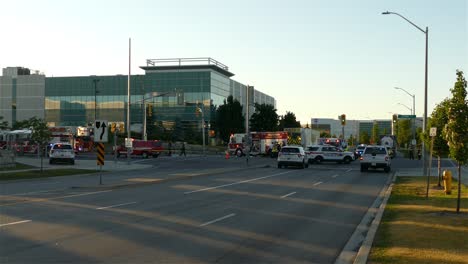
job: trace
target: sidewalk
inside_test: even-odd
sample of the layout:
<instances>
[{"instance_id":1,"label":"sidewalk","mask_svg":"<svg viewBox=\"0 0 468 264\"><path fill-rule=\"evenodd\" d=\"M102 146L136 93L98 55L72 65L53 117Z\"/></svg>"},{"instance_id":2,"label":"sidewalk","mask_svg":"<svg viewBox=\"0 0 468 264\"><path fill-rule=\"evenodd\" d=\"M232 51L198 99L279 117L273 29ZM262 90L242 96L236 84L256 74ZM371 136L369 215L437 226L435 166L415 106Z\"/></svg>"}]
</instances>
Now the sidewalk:
<instances>
[{"instance_id":1,"label":"sidewalk","mask_svg":"<svg viewBox=\"0 0 468 264\"><path fill-rule=\"evenodd\" d=\"M406 168L404 169L400 169L396 170L396 177L401 176L424 176L422 168ZM464 166L463 166L461 170L461 174L462 183L466 185L468 185L468 168ZM452 177L456 179L458 179L458 171L457 167L441 167L441 177L442 175L444 170L450 170L452 173ZM430 172L430 176L434 176L437 177L438 175L438 171L437 167L433 167Z\"/></svg>"}]
</instances>

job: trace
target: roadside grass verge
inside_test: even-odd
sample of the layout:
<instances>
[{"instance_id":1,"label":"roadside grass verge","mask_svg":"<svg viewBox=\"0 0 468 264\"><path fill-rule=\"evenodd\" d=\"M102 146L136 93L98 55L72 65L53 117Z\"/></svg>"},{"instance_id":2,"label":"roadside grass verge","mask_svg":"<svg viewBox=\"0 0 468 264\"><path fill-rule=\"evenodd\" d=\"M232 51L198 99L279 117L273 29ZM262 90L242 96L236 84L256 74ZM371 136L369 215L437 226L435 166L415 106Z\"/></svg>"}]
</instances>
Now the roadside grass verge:
<instances>
[{"instance_id":1,"label":"roadside grass verge","mask_svg":"<svg viewBox=\"0 0 468 264\"><path fill-rule=\"evenodd\" d=\"M386 207L367 263L467 263L468 259L468 188L462 184L461 214L456 214L457 190L457 181L452 182L452 195L445 195L444 190L437 187L437 177L432 177L430 183L429 199L425 198L427 177L398 177L394 186Z\"/></svg>"},{"instance_id":2,"label":"roadside grass verge","mask_svg":"<svg viewBox=\"0 0 468 264\"><path fill-rule=\"evenodd\" d=\"M0 181L5 180L33 179L49 177L66 176L72 175L83 174L97 173L100 171L94 170L81 169L65 168L60 169L51 169L43 170L41 174L40 169L34 170L24 171L18 172L4 173L0 174Z\"/></svg>"},{"instance_id":3,"label":"roadside grass verge","mask_svg":"<svg viewBox=\"0 0 468 264\"><path fill-rule=\"evenodd\" d=\"M36 168L33 166L27 165L25 164L17 163L13 166L9 167L0 167L0 172L7 171L18 170L29 169Z\"/></svg>"}]
</instances>

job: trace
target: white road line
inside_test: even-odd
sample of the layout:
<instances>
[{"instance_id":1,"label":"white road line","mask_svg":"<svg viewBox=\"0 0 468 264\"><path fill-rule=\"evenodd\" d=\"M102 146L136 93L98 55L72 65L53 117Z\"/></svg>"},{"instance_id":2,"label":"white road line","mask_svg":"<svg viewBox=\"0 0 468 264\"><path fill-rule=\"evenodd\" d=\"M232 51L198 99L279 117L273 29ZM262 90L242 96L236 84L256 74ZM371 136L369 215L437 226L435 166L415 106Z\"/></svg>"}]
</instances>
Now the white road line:
<instances>
[{"instance_id":1,"label":"white road line","mask_svg":"<svg viewBox=\"0 0 468 264\"><path fill-rule=\"evenodd\" d=\"M313 185L313 186L317 186L321 184L322 183L324 182L318 182L314 184Z\"/></svg>"},{"instance_id":2,"label":"white road line","mask_svg":"<svg viewBox=\"0 0 468 264\"><path fill-rule=\"evenodd\" d=\"M331 177L334 178L335 178L339 176L340 175L336 174Z\"/></svg>"},{"instance_id":3,"label":"white road line","mask_svg":"<svg viewBox=\"0 0 468 264\"><path fill-rule=\"evenodd\" d=\"M97 210L101 210L105 209L118 207L128 205L138 203L136 202L130 202L129 203L125 203L109 206L105 207L101 207L95 209Z\"/></svg>"},{"instance_id":4,"label":"white road line","mask_svg":"<svg viewBox=\"0 0 468 264\"><path fill-rule=\"evenodd\" d=\"M255 181L280 175L292 172L293 171L286 171L288 172L284 172L266 176L252 179L236 182L228 184L221 185L212 187L205 188L197 190L186 192L183 194L188 194L205 191L215 189L221 188L229 186L236 185L249 182Z\"/></svg>"},{"instance_id":5,"label":"white road line","mask_svg":"<svg viewBox=\"0 0 468 264\"><path fill-rule=\"evenodd\" d=\"M66 196L56 197L57 198L67 198L74 197L83 196L96 194L101 193L110 192L113 190L107 190L105 191L101 191L93 192L78 194L70 195Z\"/></svg>"},{"instance_id":6,"label":"white road line","mask_svg":"<svg viewBox=\"0 0 468 264\"><path fill-rule=\"evenodd\" d=\"M24 223L30 222L33 220L22 220L24 221L11 222L13 223L0 224L0 227L12 225Z\"/></svg>"},{"instance_id":7,"label":"white road line","mask_svg":"<svg viewBox=\"0 0 468 264\"><path fill-rule=\"evenodd\" d=\"M54 189L48 190L36 191L23 193L11 194L8 195L18 196L27 195L33 194L44 193L48 192L59 191L64 190L63 188L61 189Z\"/></svg>"},{"instance_id":8,"label":"white road line","mask_svg":"<svg viewBox=\"0 0 468 264\"><path fill-rule=\"evenodd\" d=\"M345 172L347 173L352 171L352 169L349 169Z\"/></svg>"},{"instance_id":9,"label":"white road line","mask_svg":"<svg viewBox=\"0 0 468 264\"><path fill-rule=\"evenodd\" d=\"M228 218L235 216L235 214L233 213L228 215L227 215L216 219L202 224L199 226L201 227L215 223L225 219Z\"/></svg>"},{"instance_id":10,"label":"white road line","mask_svg":"<svg viewBox=\"0 0 468 264\"><path fill-rule=\"evenodd\" d=\"M281 198L285 198L294 194L296 194L296 192L291 192L291 193L281 196Z\"/></svg>"},{"instance_id":11,"label":"white road line","mask_svg":"<svg viewBox=\"0 0 468 264\"><path fill-rule=\"evenodd\" d=\"M46 182L44 183L38 183L34 185L44 185L53 184L57 184L61 182Z\"/></svg>"}]
</instances>

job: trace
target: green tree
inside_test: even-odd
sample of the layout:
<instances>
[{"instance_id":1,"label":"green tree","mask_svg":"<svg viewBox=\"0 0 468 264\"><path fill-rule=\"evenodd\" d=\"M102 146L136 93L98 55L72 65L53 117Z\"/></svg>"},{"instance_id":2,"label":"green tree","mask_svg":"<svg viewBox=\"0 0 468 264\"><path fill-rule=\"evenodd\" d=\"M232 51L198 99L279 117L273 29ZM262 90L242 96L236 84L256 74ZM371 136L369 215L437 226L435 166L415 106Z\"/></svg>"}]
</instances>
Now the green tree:
<instances>
[{"instance_id":1,"label":"green tree","mask_svg":"<svg viewBox=\"0 0 468 264\"><path fill-rule=\"evenodd\" d=\"M224 104L218 107L216 114L216 120L215 127L218 132L219 130L219 136L224 142L228 142L231 133L240 133L245 132L245 121L244 117L242 113L242 106L239 101L235 100L231 95L224 102Z\"/></svg>"},{"instance_id":2,"label":"green tree","mask_svg":"<svg viewBox=\"0 0 468 264\"><path fill-rule=\"evenodd\" d=\"M279 121L279 125L278 130L282 131L286 128L300 128L301 126L300 122L296 120L296 117L294 113L292 112L287 111L285 115L280 117Z\"/></svg>"},{"instance_id":3,"label":"green tree","mask_svg":"<svg viewBox=\"0 0 468 264\"><path fill-rule=\"evenodd\" d=\"M329 131L321 131L320 134L320 138L328 138L332 136L330 134Z\"/></svg>"},{"instance_id":4,"label":"green tree","mask_svg":"<svg viewBox=\"0 0 468 264\"><path fill-rule=\"evenodd\" d=\"M371 143L375 144L379 144L379 140L380 130L379 126L377 122L374 122L373 126L372 131Z\"/></svg>"},{"instance_id":5,"label":"green tree","mask_svg":"<svg viewBox=\"0 0 468 264\"><path fill-rule=\"evenodd\" d=\"M434 138L433 151L434 155L438 157L438 175L439 179L438 184L440 187L441 163L441 157L449 154L449 149L447 141L444 136L442 132L445 126L448 122L448 116L449 100L445 99L435 107L430 118L428 122L428 127L436 127L438 132ZM428 134L422 134L422 128L418 128L418 135L424 139L426 146L431 146L431 140Z\"/></svg>"},{"instance_id":6,"label":"green tree","mask_svg":"<svg viewBox=\"0 0 468 264\"><path fill-rule=\"evenodd\" d=\"M411 130L411 123L409 119L401 119L397 121L397 141L401 144L405 145L409 143L412 137Z\"/></svg>"},{"instance_id":7,"label":"green tree","mask_svg":"<svg viewBox=\"0 0 468 264\"><path fill-rule=\"evenodd\" d=\"M12 124L12 128L13 130L24 129L28 129L30 126L30 120L21 120L23 121L18 121L14 122L13 126Z\"/></svg>"},{"instance_id":8,"label":"green tree","mask_svg":"<svg viewBox=\"0 0 468 264\"><path fill-rule=\"evenodd\" d=\"M32 129L31 138L32 141L38 145L38 148L39 154L41 158L41 175L43 171L43 159L44 153L46 149L46 146L50 140L51 136L51 133L47 126L46 122L42 119L39 119L35 117L33 117L28 120L27 121L28 127Z\"/></svg>"},{"instance_id":9,"label":"green tree","mask_svg":"<svg viewBox=\"0 0 468 264\"><path fill-rule=\"evenodd\" d=\"M6 121L1 121L5 118L2 116L0 116L0 129L7 129L8 127L8 122Z\"/></svg>"},{"instance_id":10,"label":"green tree","mask_svg":"<svg viewBox=\"0 0 468 264\"><path fill-rule=\"evenodd\" d=\"M360 133L360 138L359 140L360 144L369 144L370 142L370 137L367 131L364 131Z\"/></svg>"},{"instance_id":11,"label":"green tree","mask_svg":"<svg viewBox=\"0 0 468 264\"><path fill-rule=\"evenodd\" d=\"M273 105L267 104L261 104L255 103L255 112L250 119L250 130L258 132L273 131L277 131L278 129L279 118Z\"/></svg>"},{"instance_id":12,"label":"green tree","mask_svg":"<svg viewBox=\"0 0 468 264\"><path fill-rule=\"evenodd\" d=\"M457 207L456 212L460 213L461 189L461 166L467 164L468 160L468 137L467 133L468 123L468 113L467 86L467 82L463 75L463 72L457 70L457 81L456 81L453 89L451 89L452 95L448 102L448 121L444 129L444 134L449 146L450 156L457 161L458 167L458 188Z\"/></svg>"}]
</instances>

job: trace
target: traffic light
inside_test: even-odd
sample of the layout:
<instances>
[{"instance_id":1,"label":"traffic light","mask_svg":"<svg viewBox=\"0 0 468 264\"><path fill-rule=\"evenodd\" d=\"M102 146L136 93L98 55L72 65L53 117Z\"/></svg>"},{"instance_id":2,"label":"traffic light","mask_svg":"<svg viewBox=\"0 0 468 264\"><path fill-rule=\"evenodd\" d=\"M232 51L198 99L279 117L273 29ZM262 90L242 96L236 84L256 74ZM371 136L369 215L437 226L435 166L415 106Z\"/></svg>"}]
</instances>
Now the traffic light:
<instances>
[{"instance_id":1,"label":"traffic light","mask_svg":"<svg viewBox=\"0 0 468 264\"><path fill-rule=\"evenodd\" d=\"M149 104L147 109L148 113L147 111L149 117L152 117L152 113L153 113L152 109L152 105L150 104Z\"/></svg>"},{"instance_id":2,"label":"traffic light","mask_svg":"<svg viewBox=\"0 0 468 264\"><path fill-rule=\"evenodd\" d=\"M113 122L109 125L111 125L111 129L110 129L112 133L115 133L116 127L116 123Z\"/></svg>"},{"instance_id":3,"label":"traffic light","mask_svg":"<svg viewBox=\"0 0 468 264\"><path fill-rule=\"evenodd\" d=\"M393 123L396 123L397 121L397 115L395 114L393 114L392 119Z\"/></svg>"},{"instance_id":4,"label":"traffic light","mask_svg":"<svg viewBox=\"0 0 468 264\"><path fill-rule=\"evenodd\" d=\"M346 125L346 115L344 114L343 113L340 117L341 125L344 126Z\"/></svg>"}]
</instances>

